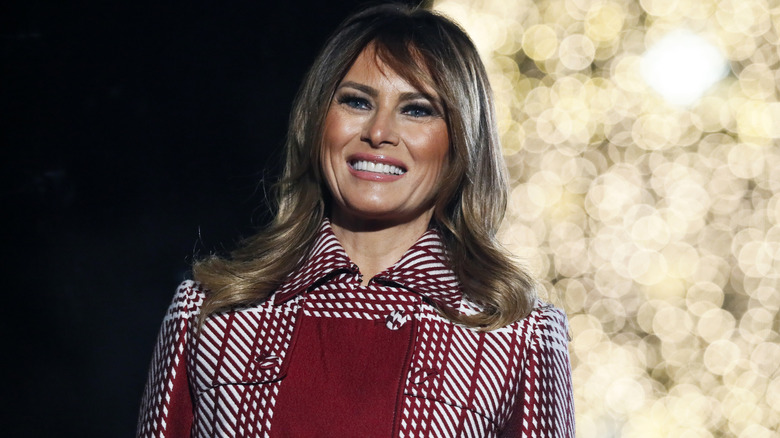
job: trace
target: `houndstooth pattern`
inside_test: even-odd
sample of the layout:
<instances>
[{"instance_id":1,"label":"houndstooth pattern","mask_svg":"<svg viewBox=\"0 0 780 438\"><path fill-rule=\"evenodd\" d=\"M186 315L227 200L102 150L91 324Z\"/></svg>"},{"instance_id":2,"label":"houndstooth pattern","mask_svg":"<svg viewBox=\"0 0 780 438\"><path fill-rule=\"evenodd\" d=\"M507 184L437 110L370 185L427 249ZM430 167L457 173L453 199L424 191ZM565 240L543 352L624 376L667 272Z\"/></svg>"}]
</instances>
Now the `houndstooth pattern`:
<instances>
[{"instance_id":1,"label":"houndstooth pattern","mask_svg":"<svg viewBox=\"0 0 780 438\"><path fill-rule=\"evenodd\" d=\"M198 401L194 411L193 436L232 436L236 432L243 437L264 437L269 430L275 402L285 369L283 365L292 340L293 329L302 307L297 300L281 307L275 306L269 301L254 307L219 314L209 318L203 327L191 352L190 380Z\"/></svg>"},{"instance_id":2,"label":"houndstooth pattern","mask_svg":"<svg viewBox=\"0 0 780 438\"><path fill-rule=\"evenodd\" d=\"M526 319L496 331L482 332L456 325L440 316L429 302L468 311L479 310L464 298L452 271L448 268L440 238L435 231L429 231L394 266L376 276L367 286L360 286L361 274L344 252L326 221L312 253L269 300L254 306L212 315L197 334L195 323L204 294L197 283L185 282L179 289L161 329L139 418L139 437L263 437L271 435L274 416L285 415L273 409L285 379L286 367L294 353L296 321L305 316L333 320L365 320L396 330L413 321L413 341L397 405L393 436L412 437L487 437L510 436L535 437L574 437L574 422L568 347L568 329L565 315L553 306L540 304ZM191 411L190 430L185 434L187 420L172 414Z\"/></svg>"},{"instance_id":3,"label":"houndstooth pattern","mask_svg":"<svg viewBox=\"0 0 780 438\"><path fill-rule=\"evenodd\" d=\"M479 332L455 325L432 312L425 311L418 314L419 323L411 367L408 374L399 436L409 437L450 436L492 437L497 436L574 437L574 423L567 341L568 331L563 313L549 305L541 305L524 320L501 329L489 332ZM509 427L511 422L522 422L522 427ZM500 432L509 430L509 436Z\"/></svg>"},{"instance_id":4,"label":"houndstooth pattern","mask_svg":"<svg viewBox=\"0 0 780 438\"><path fill-rule=\"evenodd\" d=\"M419 296L406 292L400 292L391 288L373 285L368 287L360 287L356 282L342 283L337 282L318 287L309 293L303 305L304 314L320 318L352 318L384 321L388 316L400 314L408 315L415 311L420 301Z\"/></svg>"},{"instance_id":5,"label":"houndstooth pattern","mask_svg":"<svg viewBox=\"0 0 780 438\"><path fill-rule=\"evenodd\" d=\"M185 282L178 289L164 318L152 359L139 415L137 435L150 438L170 436L169 418L172 412L171 405L180 391L187 390L185 348L190 343L191 331L188 323L197 317L204 295L193 287L193 282Z\"/></svg>"},{"instance_id":6,"label":"houndstooth pattern","mask_svg":"<svg viewBox=\"0 0 780 438\"><path fill-rule=\"evenodd\" d=\"M540 318L529 322L534 324L528 337L530 352L523 367L523 396L527 401L528 408L523 412L522 430L525 436L536 437L558 436L563 433L567 436L574 436L574 411L571 402L573 397L570 365L568 353L568 327L565 315L559 310L548 305Z\"/></svg>"}]
</instances>

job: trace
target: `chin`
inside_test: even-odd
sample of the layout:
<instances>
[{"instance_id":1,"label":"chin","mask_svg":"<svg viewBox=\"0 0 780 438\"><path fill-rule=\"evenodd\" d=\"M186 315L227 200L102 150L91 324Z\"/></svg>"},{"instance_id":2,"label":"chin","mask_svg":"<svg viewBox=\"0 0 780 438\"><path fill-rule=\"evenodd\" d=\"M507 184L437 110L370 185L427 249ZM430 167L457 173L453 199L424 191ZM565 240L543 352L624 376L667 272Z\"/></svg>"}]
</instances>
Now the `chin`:
<instances>
[{"instance_id":1,"label":"chin","mask_svg":"<svg viewBox=\"0 0 780 438\"><path fill-rule=\"evenodd\" d=\"M344 220L352 222L359 222L375 224L377 226L389 227L416 222L422 220L427 223L430 219L433 209L432 207L422 208L412 211L387 208L386 202L382 205L353 205L341 208L336 207L332 213Z\"/></svg>"}]
</instances>

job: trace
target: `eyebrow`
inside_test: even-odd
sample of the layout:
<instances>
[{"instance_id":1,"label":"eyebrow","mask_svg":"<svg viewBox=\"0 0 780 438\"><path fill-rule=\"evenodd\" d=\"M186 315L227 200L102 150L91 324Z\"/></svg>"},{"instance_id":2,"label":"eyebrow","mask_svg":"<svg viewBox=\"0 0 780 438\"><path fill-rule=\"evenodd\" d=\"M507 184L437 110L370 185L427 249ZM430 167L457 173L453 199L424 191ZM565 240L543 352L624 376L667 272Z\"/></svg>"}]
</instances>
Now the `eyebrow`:
<instances>
[{"instance_id":1,"label":"eyebrow","mask_svg":"<svg viewBox=\"0 0 780 438\"><path fill-rule=\"evenodd\" d=\"M346 81L339 85L338 89L345 88L352 88L365 93L373 98L378 97L378 91L370 86L352 81ZM439 100L430 95L416 91L414 92L405 92L400 95L401 100L405 100L426 99L432 103L439 104Z\"/></svg>"}]
</instances>

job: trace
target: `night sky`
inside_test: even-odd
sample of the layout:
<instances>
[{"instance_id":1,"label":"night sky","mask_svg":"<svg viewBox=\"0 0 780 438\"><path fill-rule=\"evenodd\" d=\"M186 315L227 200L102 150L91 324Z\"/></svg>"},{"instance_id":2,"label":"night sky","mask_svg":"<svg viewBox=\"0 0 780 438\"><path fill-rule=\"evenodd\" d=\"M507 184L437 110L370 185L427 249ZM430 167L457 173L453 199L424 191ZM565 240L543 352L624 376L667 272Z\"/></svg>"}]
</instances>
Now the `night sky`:
<instances>
[{"instance_id":1,"label":"night sky","mask_svg":"<svg viewBox=\"0 0 780 438\"><path fill-rule=\"evenodd\" d=\"M3 253L2 323L4 391L0 401L4 437L133 437L140 399L159 324L179 282L186 278L193 257L227 249L269 218L262 182L275 180L291 102L301 79L328 34L345 17L367 1L262 2L258 1L206 2L10 0L0 6L0 206Z\"/></svg>"}]
</instances>

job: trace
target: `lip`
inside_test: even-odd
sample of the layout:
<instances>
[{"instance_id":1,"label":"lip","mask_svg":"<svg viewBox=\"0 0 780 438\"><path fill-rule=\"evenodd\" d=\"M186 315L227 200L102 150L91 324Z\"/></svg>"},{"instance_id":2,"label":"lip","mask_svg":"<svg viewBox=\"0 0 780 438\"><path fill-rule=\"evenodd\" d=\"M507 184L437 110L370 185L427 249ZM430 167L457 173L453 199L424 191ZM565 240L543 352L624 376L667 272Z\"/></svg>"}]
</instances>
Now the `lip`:
<instances>
[{"instance_id":1,"label":"lip","mask_svg":"<svg viewBox=\"0 0 780 438\"><path fill-rule=\"evenodd\" d=\"M357 153L350 155L347 159L348 162L359 161L369 161L383 164L392 165L400 168L404 170L408 170L407 166L400 160L390 157L383 155L377 155L366 153Z\"/></svg>"},{"instance_id":2,"label":"lip","mask_svg":"<svg viewBox=\"0 0 780 438\"><path fill-rule=\"evenodd\" d=\"M407 171L409 170L406 165L400 160L382 155L376 155L365 153L358 153L350 155L347 159L347 168L352 175L358 178L370 181L385 182L390 182L395 181L403 177L405 173L400 175L384 174L357 170L353 168L349 163L356 161L367 161L395 166Z\"/></svg>"}]
</instances>

